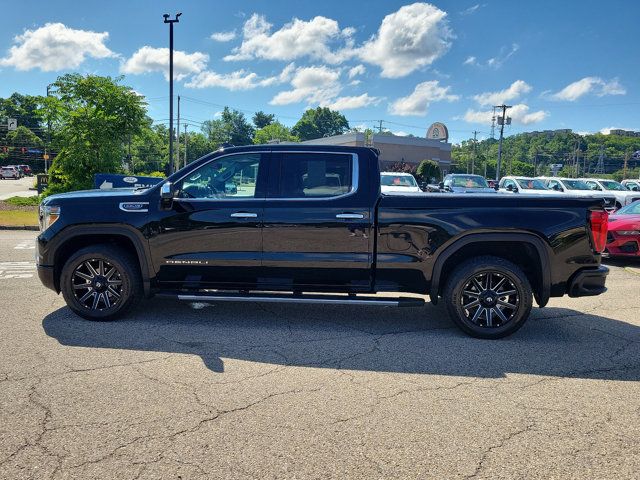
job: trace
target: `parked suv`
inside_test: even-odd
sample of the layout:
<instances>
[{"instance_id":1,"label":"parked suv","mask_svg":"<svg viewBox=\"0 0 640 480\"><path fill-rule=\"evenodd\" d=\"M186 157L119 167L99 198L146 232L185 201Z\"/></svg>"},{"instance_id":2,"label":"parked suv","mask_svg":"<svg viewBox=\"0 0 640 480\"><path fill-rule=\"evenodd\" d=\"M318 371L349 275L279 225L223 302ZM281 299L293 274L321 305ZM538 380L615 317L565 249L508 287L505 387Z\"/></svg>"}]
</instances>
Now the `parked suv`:
<instances>
[{"instance_id":1,"label":"parked suv","mask_svg":"<svg viewBox=\"0 0 640 480\"><path fill-rule=\"evenodd\" d=\"M495 189L489 186L486 179L480 175L464 174L447 174L440 184L440 189L445 192L456 193L496 193Z\"/></svg>"},{"instance_id":2,"label":"parked suv","mask_svg":"<svg viewBox=\"0 0 640 480\"><path fill-rule=\"evenodd\" d=\"M621 181L621 183L626 189L631 191L640 192L640 179L626 179Z\"/></svg>"},{"instance_id":3,"label":"parked suv","mask_svg":"<svg viewBox=\"0 0 640 480\"><path fill-rule=\"evenodd\" d=\"M593 190L602 191L612 194L616 199L616 209L619 209L631 203L636 200L640 199L640 193L636 192L630 192L625 186L618 182L610 179L605 179L583 178L586 184L590 186Z\"/></svg>"},{"instance_id":4,"label":"parked suv","mask_svg":"<svg viewBox=\"0 0 640 480\"><path fill-rule=\"evenodd\" d=\"M609 192L605 192L594 190L586 183L582 180L573 178L557 177L536 177L543 181L546 187L555 191L558 192L576 196L594 198L599 198L604 199L607 204L606 210L610 212L614 211L616 208L616 199L614 195Z\"/></svg>"},{"instance_id":5,"label":"parked suv","mask_svg":"<svg viewBox=\"0 0 640 480\"><path fill-rule=\"evenodd\" d=\"M23 174L27 176L31 176L32 175L32 171L29 165L18 165L18 167L22 170Z\"/></svg>"},{"instance_id":6,"label":"parked suv","mask_svg":"<svg viewBox=\"0 0 640 480\"><path fill-rule=\"evenodd\" d=\"M21 178L20 172L18 168L14 166L4 166L0 168L0 177L4 179L8 179L9 178L14 179L16 180Z\"/></svg>"},{"instance_id":7,"label":"parked suv","mask_svg":"<svg viewBox=\"0 0 640 480\"><path fill-rule=\"evenodd\" d=\"M499 189L501 192L522 193L540 195L560 195L560 193L546 187L543 180L535 178L524 177L506 176L501 179L499 185Z\"/></svg>"},{"instance_id":8,"label":"parked suv","mask_svg":"<svg viewBox=\"0 0 640 480\"><path fill-rule=\"evenodd\" d=\"M381 172L381 193L418 193L422 191L413 175L409 173L393 172Z\"/></svg>"}]
</instances>

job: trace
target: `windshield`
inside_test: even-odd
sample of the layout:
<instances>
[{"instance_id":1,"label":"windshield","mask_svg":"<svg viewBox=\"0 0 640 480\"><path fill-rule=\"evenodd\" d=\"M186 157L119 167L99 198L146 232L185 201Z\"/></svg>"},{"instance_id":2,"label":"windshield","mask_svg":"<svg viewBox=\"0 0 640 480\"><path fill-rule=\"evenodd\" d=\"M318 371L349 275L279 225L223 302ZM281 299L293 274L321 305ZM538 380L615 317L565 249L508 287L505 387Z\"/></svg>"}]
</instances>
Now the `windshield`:
<instances>
[{"instance_id":1,"label":"windshield","mask_svg":"<svg viewBox=\"0 0 640 480\"><path fill-rule=\"evenodd\" d=\"M480 176L470 175L463 175L459 176L452 177L452 186L456 187L471 188L489 188L486 179Z\"/></svg>"},{"instance_id":2,"label":"windshield","mask_svg":"<svg viewBox=\"0 0 640 480\"><path fill-rule=\"evenodd\" d=\"M620 209L614 214L618 215L640 215L640 201L636 201Z\"/></svg>"},{"instance_id":3,"label":"windshield","mask_svg":"<svg viewBox=\"0 0 640 480\"><path fill-rule=\"evenodd\" d=\"M566 180L562 180L563 183L568 190L592 190L590 186L583 181L581 180L570 180L564 179Z\"/></svg>"},{"instance_id":4,"label":"windshield","mask_svg":"<svg viewBox=\"0 0 640 480\"><path fill-rule=\"evenodd\" d=\"M417 187L417 183L413 176L407 175L399 175L381 174L381 185L386 186L411 187Z\"/></svg>"},{"instance_id":5,"label":"windshield","mask_svg":"<svg viewBox=\"0 0 640 480\"><path fill-rule=\"evenodd\" d=\"M603 185L606 190L622 191L626 191L627 189L621 184L615 181L607 180L602 180L599 184Z\"/></svg>"},{"instance_id":6,"label":"windshield","mask_svg":"<svg viewBox=\"0 0 640 480\"><path fill-rule=\"evenodd\" d=\"M533 190L547 190L547 189L542 181L538 179L518 178L517 182L522 189Z\"/></svg>"}]
</instances>

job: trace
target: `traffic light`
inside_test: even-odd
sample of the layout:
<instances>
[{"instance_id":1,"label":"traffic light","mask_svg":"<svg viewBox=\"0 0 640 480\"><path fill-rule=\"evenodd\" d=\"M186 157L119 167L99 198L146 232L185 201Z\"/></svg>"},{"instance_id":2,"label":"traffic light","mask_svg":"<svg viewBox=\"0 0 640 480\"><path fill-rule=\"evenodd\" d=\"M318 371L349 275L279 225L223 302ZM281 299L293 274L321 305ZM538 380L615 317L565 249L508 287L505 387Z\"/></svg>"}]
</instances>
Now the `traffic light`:
<instances>
[{"instance_id":1,"label":"traffic light","mask_svg":"<svg viewBox=\"0 0 640 480\"><path fill-rule=\"evenodd\" d=\"M26 147L22 147L21 149L21 153L24 154L28 153L27 152L27 148Z\"/></svg>"},{"instance_id":2,"label":"traffic light","mask_svg":"<svg viewBox=\"0 0 640 480\"><path fill-rule=\"evenodd\" d=\"M7 154L9 150L7 146L3 146L2 148L2 152L6 154L6 152Z\"/></svg>"}]
</instances>

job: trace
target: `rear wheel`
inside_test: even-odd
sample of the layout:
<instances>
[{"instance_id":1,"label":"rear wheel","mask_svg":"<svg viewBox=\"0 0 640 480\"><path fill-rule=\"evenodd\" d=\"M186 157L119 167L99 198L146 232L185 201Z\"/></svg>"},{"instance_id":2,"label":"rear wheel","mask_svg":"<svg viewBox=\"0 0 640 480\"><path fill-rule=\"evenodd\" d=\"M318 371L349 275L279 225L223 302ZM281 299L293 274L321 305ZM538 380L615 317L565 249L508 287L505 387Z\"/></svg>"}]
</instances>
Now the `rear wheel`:
<instances>
[{"instance_id":1,"label":"rear wheel","mask_svg":"<svg viewBox=\"0 0 640 480\"><path fill-rule=\"evenodd\" d=\"M532 289L527 277L518 266L502 258L490 256L485 256L467 261L456 268L446 283L443 295L449 315L455 324L466 333L477 338L495 339L507 336L520 329L529 316L532 306Z\"/></svg>"},{"instance_id":2,"label":"rear wheel","mask_svg":"<svg viewBox=\"0 0 640 480\"><path fill-rule=\"evenodd\" d=\"M102 244L83 248L70 257L63 267L60 281L61 291L68 306L77 314L86 319L108 321L122 316L138 302L142 296L142 281L136 260L127 252L119 248Z\"/></svg>"}]
</instances>

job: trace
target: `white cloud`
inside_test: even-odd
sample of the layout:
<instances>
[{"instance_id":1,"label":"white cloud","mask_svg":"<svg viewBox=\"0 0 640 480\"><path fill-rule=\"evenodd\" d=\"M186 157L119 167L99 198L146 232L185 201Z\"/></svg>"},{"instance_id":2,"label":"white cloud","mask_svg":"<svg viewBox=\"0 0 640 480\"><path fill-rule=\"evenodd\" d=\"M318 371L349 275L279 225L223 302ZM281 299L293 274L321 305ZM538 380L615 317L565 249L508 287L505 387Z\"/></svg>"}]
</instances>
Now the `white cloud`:
<instances>
[{"instance_id":1,"label":"white cloud","mask_svg":"<svg viewBox=\"0 0 640 480\"><path fill-rule=\"evenodd\" d=\"M143 46L121 65L120 69L122 73L131 74L142 74L152 72L162 72L168 81L169 75L169 48L155 48L148 46ZM209 58L207 54L200 52L195 52L190 54L183 51L174 51L174 79L180 80L191 74L196 74L205 69Z\"/></svg>"},{"instance_id":2,"label":"white cloud","mask_svg":"<svg viewBox=\"0 0 640 480\"><path fill-rule=\"evenodd\" d=\"M470 15L474 13L480 9L480 8L485 5L476 4L460 12L461 15Z\"/></svg>"},{"instance_id":3,"label":"white cloud","mask_svg":"<svg viewBox=\"0 0 640 480\"><path fill-rule=\"evenodd\" d=\"M477 65L477 58L474 56L468 56L463 63L463 65Z\"/></svg>"},{"instance_id":4,"label":"white cloud","mask_svg":"<svg viewBox=\"0 0 640 480\"><path fill-rule=\"evenodd\" d=\"M339 79L341 73L339 69L334 69L324 66L313 66L309 67L298 68L293 75L291 82L292 90L279 92L269 103L273 105L283 105L305 101L311 104L329 104L340 92L342 88Z\"/></svg>"},{"instance_id":5,"label":"white cloud","mask_svg":"<svg viewBox=\"0 0 640 480\"><path fill-rule=\"evenodd\" d=\"M426 115L429 106L431 102L440 101L454 101L459 99L458 95L449 94L450 87L441 87L438 81L427 81L417 85L414 90L410 95L398 99L389 106L389 113L396 115L407 116L411 115L420 116Z\"/></svg>"},{"instance_id":6,"label":"white cloud","mask_svg":"<svg viewBox=\"0 0 640 480\"><path fill-rule=\"evenodd\" d=\"M516 80L507 88L503 90L495 92L486 92L472 96L473 98L478 104L483 106L492 105L496 105L508 102L514 100L531 91L532 87L523 80Z\"/></svg>"},{"instance_id":7,"label":"white cloud","mask_svg":"<svg viewBox=\"0 0 640 480\"><path fill-rule=\"evenodd\" d=\"M541 122L547 118L548 112L542 110L533 112L529 112L530 109L528 105L524 104L517 104L507 110L507 116L511 117L513 123L525 125ZM465 112L463 118L467 123L490 124L493 114L493 110L481 111L470 109Z\"/></svg>"},{"instance_id":8,"label":"white cloud","mask_svg":"<svg viewBox=\"0 0 640 480\"><path fill-rule=\"evenodd\" d=\"M189 82L185 83L185 87L190 88L197 88L218 87L225 88L231 91L246 90L274 85L286 82L290 79L292 74L296 66L292 63L285 67L280 75L262 78L255 73L247 71L243 69L229 73L222 74L212 71L204 71L195 75Z\"/></svg>"},{"instance_id":9,"label":"white cloud","mask_svg":"<svg viewBox=\"0 0 640 480\"><path fill-rule=\"evenodd\" d=\"M372 104L376 104L380 102L380 98L370 96L366 93L358 96L351 96L341 97L337 98L330 103L326 105L320 105L323 106L327 106L334 110L342 110L355 109L365 107Z\"/></svg>"},{"instance_id":10,"label":"white cloud","mask_svg":"<svg viewBox=\"0 0 640 480\"><path fill-rule=\"evenodd\" d=\"M360 64L358 65L353 67L349 69L348 74L348 78L351 79L356 76L361 75L363 75L366 71L366 69L364 65Z\"/></svg>"},{"instance_id":11,"label":"white cloud","mask_svg":"<svg viewBox=\"0 0 640 480\"><path fill-rule=\"evenodd\" d=\"M407 132L401 131L392 131L393 135L400 136L408 136L409 134Z\"/></svg>"},{"instance_id":12,"label":"white cloud","mask_svg":"<svg viewBox=\"0 0 640 480\"><path fill-rule=\"evenodd\" d=\"M384 18L378 32L358 50L358 56L365 62L380 66L382 70L381 76L389 78L396 78L405 76L420 68L429 65L446 53L450 46L450 41L453 36L446 19L447 13L432 5L425 3L416 3L401 7L398 11L388 15Z\"/></svg>"},{"instance_id":13,"label":"white cloud","mask_svg":"<svg viewBox=\"0 0 640 480\"><path fill-rule=\"evenodd\" d=\"M594 93L600 97L610 95L622 95L626 94L626 90L619 82L617 78L607 81L599 77L585 77L568 85L558 92L549 96L552 100L575 101L587 94Z\"/></svg>"},{"instance_id":14,"label":"white cloud","mask_svg":"<svg viewBox=\"0 0 640 480\"><path fill-rule=\"evenodd\" d=\"M212 34L211 33L210 39L211 39L218 42L228 42L236 38L236 32L234 29L233 31L223 32L216 32Z\"/></svg>"},{"instance_id":15,"label":"white cloud","mask_svg":"<svg viewBox=\"0 0 640 480\"><path fill-rule=\"evenodd\" d=\"M468 65L483 68L489 67L490 68L498 69L520 49L519 44L513 43L510 48L503 46L497 55L488 59L487 61L481 61L475 56L468 56L463 63L463 65Z\"/></svg>"},{"instance_id":16,"label":"white cloud","mask_svg":"<svg viewBox=\"0 0 640 480\"><path fill-rule=\"evenodd\" d=\"M362 81L357 79L350 81L349 84L349 85L354 86L356 86L362 83Z\"/></svg>"},{"instance_id":17,"label":"white cloud","mask_svg":"<svg viewBox=\"0 0 640 480\"><path fill-rule=\"evenodd\" d=\"M42 27L32 30L26 30L20 35L13 37L14 45L10 47L7 56L0 59L0 66L12 66L18 70L24 71L38 68L42 71L53 71L76 68L82 64L87 57L100 58L116 57L116 54L106 47L105 42L109 36L108 32L97 32L72 29L61 23L47 23Z\"/></svg>"},{"instance_id":18,"label":"white cloud","mask_svg":"<svg viewBox=\"0 0 640 480\"><path fill-rule=\"evenodd\" d=\"M224 61L246 60L257 58L273 60L291 60L302 57L309 57L322 60L329 63L339 63L344 59L339 55L331 50L330 44L336 40L347 39L353 34L354 30L350 28L341 30L337 21L323 16L317 16L309 21L302 20L295 18L279 30L272 32L273 25L267 22L265 15L253 14L245 23L243 29L243 40L240 46L232 50L232 54L224 57Z\"/></svg>"}]
</instances>

